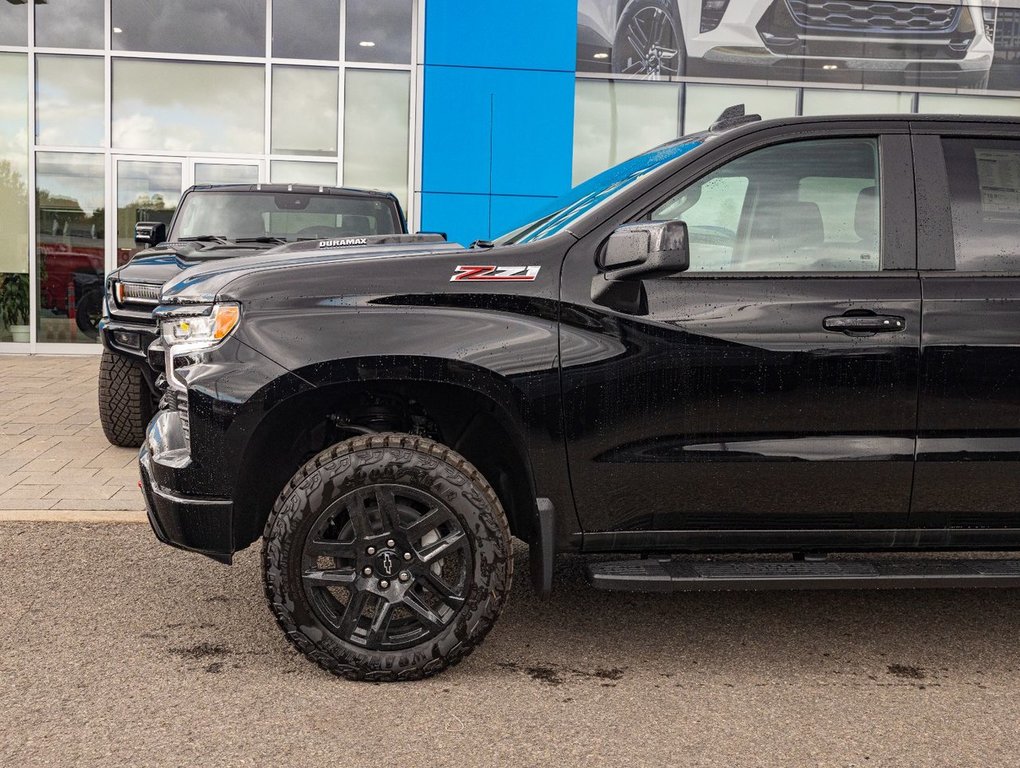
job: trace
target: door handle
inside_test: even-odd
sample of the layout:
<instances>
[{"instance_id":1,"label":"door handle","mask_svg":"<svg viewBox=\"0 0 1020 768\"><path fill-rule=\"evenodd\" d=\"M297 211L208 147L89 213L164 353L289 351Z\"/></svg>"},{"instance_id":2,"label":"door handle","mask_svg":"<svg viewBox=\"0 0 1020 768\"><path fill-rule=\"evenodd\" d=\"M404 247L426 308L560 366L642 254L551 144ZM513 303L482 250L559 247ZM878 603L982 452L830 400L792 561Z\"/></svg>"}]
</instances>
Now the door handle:
<instances>
[{"instance_id":1,"label":"door handle","mask_svg":"<svg viewBox=\"0 0 1020 768\"><path fill-rule=\"evenodd\" d=\"M826 317L823 322L823 326L826 330L843 333L849 335L871 335L877 333L884 333L899 332L905 329L905 318L898 316L869 313Z\"/></svg>"}]
</instances>

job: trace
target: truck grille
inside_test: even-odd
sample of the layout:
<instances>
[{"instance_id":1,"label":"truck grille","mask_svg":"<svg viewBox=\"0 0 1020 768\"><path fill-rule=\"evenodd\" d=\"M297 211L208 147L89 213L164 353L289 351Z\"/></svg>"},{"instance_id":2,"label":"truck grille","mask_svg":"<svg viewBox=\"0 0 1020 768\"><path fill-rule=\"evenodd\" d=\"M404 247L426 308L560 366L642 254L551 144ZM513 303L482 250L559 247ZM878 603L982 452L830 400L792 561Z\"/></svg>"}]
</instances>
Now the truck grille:
<instances>
[{"instance_id":1,"label":"truck grille","mask_svg":"<svg viewBox=\"0 0 1020 768\"><path fill-rule=\"evenodd\" d=\"M959 6L939 5L922 3L868 2L860 0L786 0L790 13L798 24L806 28L862 32L942 32L952 30L958 21L960 10Z\"/></svg>"}]
</instances>

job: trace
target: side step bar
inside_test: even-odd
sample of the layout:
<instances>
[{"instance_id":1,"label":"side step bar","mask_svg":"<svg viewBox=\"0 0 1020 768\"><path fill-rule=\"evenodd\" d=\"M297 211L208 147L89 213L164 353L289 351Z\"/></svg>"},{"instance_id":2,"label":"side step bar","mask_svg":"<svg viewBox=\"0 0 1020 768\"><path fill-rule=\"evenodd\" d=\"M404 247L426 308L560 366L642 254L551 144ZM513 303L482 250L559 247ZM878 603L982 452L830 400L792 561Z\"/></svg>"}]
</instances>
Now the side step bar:
<instances>
[{"instance_id":1,"label":"side step bar","mask_svg":"<svg viewBox=\"0 0 1020 768\"><path fill-rule=\"evenodd\" d=\"M940 587L1020 587L1020 559L892 559L877 560L785 561L698 561L647 559L590 563L588 567L589 578L595 588L607 590L655 592L713 590L850 589Z\"/></svg>"}]
</instances>

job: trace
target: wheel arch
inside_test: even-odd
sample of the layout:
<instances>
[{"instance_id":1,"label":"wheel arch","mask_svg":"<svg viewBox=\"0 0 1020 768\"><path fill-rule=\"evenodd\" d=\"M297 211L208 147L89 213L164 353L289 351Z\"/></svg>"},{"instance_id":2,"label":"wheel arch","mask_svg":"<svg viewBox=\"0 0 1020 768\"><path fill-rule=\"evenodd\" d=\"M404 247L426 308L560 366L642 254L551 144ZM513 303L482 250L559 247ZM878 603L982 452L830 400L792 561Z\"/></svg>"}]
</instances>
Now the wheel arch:
<instances>
[{"instance_id":1,"label":"wheel arch","mask_svg":"<svg viewBox=\"0 0 1020 768\"><path fill-rule=\"evenodd\" d=\"M233 539L235 551L246 547L260 536L279 491L306 460L332 445L359 434L389 431L406 432L430 437L458 452L474 465L494 488L506 513L512 534L527 541L531 540L536 504L535 479L521 417L522 397L509 380L484 368L456 361L402 357L398 358L366 358L322 364L296 373L313 385L270 407L247 441L234 493Z\"/></svg>"}]
</instances>

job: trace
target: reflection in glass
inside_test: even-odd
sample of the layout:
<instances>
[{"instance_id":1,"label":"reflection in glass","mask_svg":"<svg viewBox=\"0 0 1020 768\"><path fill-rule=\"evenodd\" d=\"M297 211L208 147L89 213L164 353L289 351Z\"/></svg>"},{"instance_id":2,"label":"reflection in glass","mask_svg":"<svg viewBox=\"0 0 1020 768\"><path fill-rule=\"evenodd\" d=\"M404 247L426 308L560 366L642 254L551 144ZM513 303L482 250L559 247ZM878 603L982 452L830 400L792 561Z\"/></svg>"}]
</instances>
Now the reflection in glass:
<instances>
[{"instance_id":1,"label":"reflection in glass","mask_svg":"<svg viewBox=\"0 0 1020 768\"><path fill-rule=\"evenodd\" d=\"M21 3L0 2L0 45L12 45L23 46L27 44L27 4Z\"/></svg>"},{"instance_id":2,"label":"reflection in glass","mask_svg":"<svg viewBox=\"0 0 1020 768\"><path fill-rule=\"evenodd\" d=\"M0 341L28 341L29 314L28 309L29 230L28 213L28 100L27 87L28 73L26 54L0 53ZM0 25L4 15L0 11Z\"/></svg>"},{"instance_id":3,"label":"reflection in glass","mask_svg":"<svg viewBox=\"0 0 1020 768\"><path fill-rule=\"evenodd\" d=\"M765 119L792 116L796 114L797 89L762 86L728 86L688 84L685 101L684 133L690 133L707 129L720 115L727 108L736 104L744 104L747 114L759 114Z\"/></svg>"},{"instance_id":4,"label":"reflection in glass","mask_svg":"<svg viewBox=\"0 0 1020 768\"><path fill-rule=\"evenodd\" d=\"M38 152L36 156L36 192L37 276L39 291L37 322L37 339L41 342L93 342L97 337L96 325L101 309L104 268L104 157L94 154Z\"/></svg>"},{"instance_id":5,"label":"reflection in glass","mask_svg":"<svg viewBox=\"0 0 1020 768\"><path fill-rule=\"evenodd\" d=\"M196 163L194 171L194 184L255 184L259 182L259 167L255 165L239 164Z\"/></svg>"},{"instance_id":6,"label":"reflection in glass","mask_svg":"<svg viewBox=\"0 0 1020 768\"><path fill-rule=\"evenodd\" d=\"M290 161L275 161L271 161L270 176L272 183L308 184L314 185L335 186L337 179L337 167L335 163Z\"/></svg>"},{"instance_id":7,"label":"reflection in glass","mask_svg":"<svg viewBox=\"0 0 1020 768\"><path fill-rule=\"evenodd\" d=\"M117 164L117 265L121 266L140 250L134 244L134 227L139 221L163 222L169 230L170 221L180 199L182 183L182 168L179 162L157 162L120 160Z\"/></svg>"},{"instance_id":8,"label":"reflection in glass","mask_svg":"<svg viewBox=\"0 0 1020 768\"><path fill-rule=\"evenodd\" d=\"M573 181L575 185L608 168L677 136L680 85L666 83L590 80L577 80L575 98Z\"/></svg>"},{"instance_id":9,"label":"reflection in glass","mask_svg":"<svg viewBox=\"0 0 1020 768\"><path fill-rule=\"evenodd\" d=\"M133 149L162 149L177 153L187 150L254 154L264 152L264 67L257 65L160 61L135 59L113 59L113 143L115 147Z\"/></svg>"},{"instance_id":10,"label":"reflection in glass","mask_svg":"<svg viewBox=\"0 0 1020 768\"><path fill-rule=\"evenodd\" d=\"M337 151L338 87L338 72L334 69L282 66L274 66L273 71L272 96L272 152L285 154L336 156Z\"/></svg>"},{"instance_id":11,"label":"reflection in glass","mask_svg":"<svg viewBox=\"0 0 1020 768\"><path fill-rule=\"evenodd\" d=\"M348 70L346 74L345 97L343 182L345 186L377 188L393 192L406 209L408 162L410 74L405 72Z\"/></svg>"},{"instance_id":12,"label":"reflection in glass","mask_svg":"<svg viewBox=\"0 0 1020 768\"><path fill-rule=\"evenodd\" d=\"M265 56L265 0L217 0L213 2L196 2L192 0L112 0L112 48L116 50L246 56Z\"/></svg>"},{"instance_id":13,"label":"reflection in glass","mask_svg":"<svg viewBox=\"0 0 1020 768\"><path fill-rule=\"evenodd\" d=\"M37 143L50 146L102 146L104 139L104 62L98 57L38 55L36 59L36 84Z\"/></svg>"},{"instance_id":14,"label":"reflection in glass","mask_svg":"<svg viewBox=\"0 0 1020 768\"><path fill-rule=\"evenodd\" d=\"M1007 97L975 96L948 94L933 94L921 93L919 97L919 113L966 114L1020 116L1020 99Z\"/></svg>"},{"instance_id":15,"label":"reflection in glass","mask_svg":"<svg viewBox=\"0 0 1020 768\"><path fill-rule=\"evenodd\" d=\"M347 61L393 63L410 64L412 28L412 0L348 0L346 15L346 56Z\"/></svg>"},{"instance_id":16,"label":"reflection in glass","mask_svg":"<svg viewBox=\"0 0 1020 768\"><path fill-rule=\"evenodd\" d=\"M802 115L836 115L878 113L910 113L912 109L913 95L909 93L899 93L895 92L824 89L805 89L803 94Z\"/></svg>"},{"instance_id":17,"label":"reflection in glass","mask_svg":"<svg viewBox=\"0 0 1020 768\"><path fill-rule=\"evenodd\" d=\"M273 37L272 48L273 56L283 58L318 59L336 61L339 57L339 4L337 0L273 0Z\"/></svg>"},{"instance_id":18,"label":"reflection in glass","mask_svg":"<svg viewBox=\"0 0 1020 768\"><path fill-rule=\"evenodd\" d=\"M51 0L47 2L35 2L35 45L45 47L78 48L100 49L104 48L104 0Z\"/></svg>"}]
</instances>

